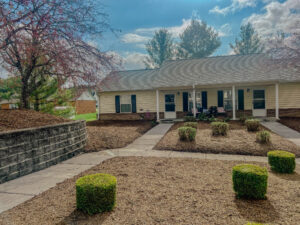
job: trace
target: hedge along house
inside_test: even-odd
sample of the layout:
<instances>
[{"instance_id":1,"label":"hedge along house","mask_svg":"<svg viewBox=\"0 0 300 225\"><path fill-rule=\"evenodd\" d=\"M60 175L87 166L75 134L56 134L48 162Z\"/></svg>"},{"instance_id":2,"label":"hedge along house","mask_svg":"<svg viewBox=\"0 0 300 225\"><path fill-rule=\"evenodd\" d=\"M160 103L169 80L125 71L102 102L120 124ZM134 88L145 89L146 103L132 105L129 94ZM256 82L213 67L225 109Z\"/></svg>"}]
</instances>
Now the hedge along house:
<instances>
[{"instance_id":1,"label":"hedge along house","mask_svg":"<svg viewBox=\"0 0 300 225\"><path fill-rule=\"evenodd\" d=\"M113 72L102 81L99 94L100 102L100 120L131 120L144 118L149 119L170 119L181 118L189 112L196 116L197 112L202 112L212 106L222 107L234 120L243 114L256 117L276 117L278 120L280 116L300 116L300 72L293 68L279 68L271 64L266 55L262 54L253 54L249 55L222 56L197 59L166 61L159 70L140 70Z\"/></svg>"}]
</instances>

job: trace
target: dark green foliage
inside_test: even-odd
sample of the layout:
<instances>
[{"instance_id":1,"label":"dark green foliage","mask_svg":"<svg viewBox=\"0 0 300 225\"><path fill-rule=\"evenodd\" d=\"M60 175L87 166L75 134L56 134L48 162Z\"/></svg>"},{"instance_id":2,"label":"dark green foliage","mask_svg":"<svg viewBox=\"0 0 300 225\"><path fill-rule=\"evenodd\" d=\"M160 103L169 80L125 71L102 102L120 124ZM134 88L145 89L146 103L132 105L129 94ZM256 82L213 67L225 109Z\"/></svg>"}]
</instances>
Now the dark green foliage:
<instances>
[{"instance_id":1,"label":"dark green foliage","mask_svg":"<svg viewBox=\"0 0 300 225\"><path fill-rule=\"evenodd\" d=\"M194 141L195 139L196 133L196 129L191 127L181 127L178 129L178 133L181 141Z\"/></svg>"},{"instance_id":2,"label":"dark green foliage","mask_svg":"<svg viewBox=\"0 0 300 225\"><path fill-rule=\"evenodd\" d=\"M233 167L232 173L233 187L234 190L238 198L261 199L265 199L266 197L265 196L267 192L267 187L268 173L266 168L262 168L256 165L246 164L241 164Z\"/></svg>"},{"instance_id":3,"label":"dark green foliage","mask_svg":"<svg viewBox=\"0 0 300 225\"><path fill-rule=\"evenodd\" d=\"M259 124L260 126L259 120L255 119L247 119L245 122L245 124L247 128L248 131L258 131L259 129Z\"/></svg>"},{"instance_id":4,"label":"dark green foliage","mask_svg":"<svg viewBox=\"0 0 300 225\"><path fill-rule=\"evenodd\" d=\"M198 123L196 122L185 122L184 125L186 127L191 127L197 129Z\"/></svg>"},{"instance_id":5,"label":"dark green foliage","mask_svg":"<svg viewBox=\"0 0 300 225\"><path fill-rule=\"evenodd\" d=\"M191 23L180 36L180 41L178 49L178 57L186 59L195 58L200 58L209 56L215 52L215 51L221 44L220 38L218 37L218 33L213 28L209 26L204 22L200 22L197 20L192 20Z\"/></svg>"},{"instance_id":6,"label":"dark green foliage","mask_svg":"<svg viewBox=\"0 0 300 225\"><path fill-rule=\"evenodd\" d=\"M196 118L192 116L185 116L184 119L185 122L196 122Z\"/></svg>"},{"instance_id":7,"label":"dark green foliage","mask_svg":"<svg viewBox=\"0 0 300 225\"><path fill-rule=\"evenodd\" d=\"M148 53L149 57L146 58L145 64L147 68L159 68L165 60L171 59L173 55L173 41L171 35L168 31L167 29L161 29L157 31L156 31L153 38L146 44L146 49Z\"/></svg>"},{"instance_id":8,"label":"dark green foliage","mask_svg":"<svg viewBox=\"0 0 300 225\"><path fill-rule=\"evenodd\" d=\"M270 143L271 140L270 133L269 131L263 130L264 131L260 131L256 133L256 138L257 142L261 143L262 144L266 144Z\"/></svg>"},{"instance_id":9,"label":"dark green foliage","mask_svg":"<svg viewBox=\"0 0 300 225\"><path fill-rule=\"evenodd\" d=\"M211 124L212 130L212 134L215 136L220 136L218 135L226 136L229 129L229 124L224 122L212 122Z\"/></svg>"},{"instance_id":10,"label":"dark green foliage","mask_svg":"<svg viewBox=\"0 0 300 225\"><path fill-rule=\"evenodd\" d=\"M201 121L208 121L209 118L208 117L205 113L201 113L198 115L198 119Z\"/></svg>"},{"instance_id":11,"label":"dark green foliage","mask_svg":"<svg viewBox=\"0 0 300 225\"><path fill-rule=\"evenodd\" d=\"M246 120L247 119L245 115L241 115L243 116L240 116L239 121L240 119L240 123L241 121L244 125Z\"/></svg>"},{"instance_id":12,"label":"dark green foliage","mask_svg":"<svg viewBox=\"0 0 300 225\"><path fill-rule=\"evenodd\" d=\"M232 119L229 117L227 117L222 120L227 123L228 122Z\"/></svg>"},{"instance_id":13,"label":"dark green foliage","mask_svg":"<svg viewBox=\"0 0 300 225\"><path fill-rule=\"evenodd\" d=\"M277 150L272 151L268 152L268 159L269 165L270 165L272 170L281 173L293 173L294 170L296 166L295 161L295 154L285 151Z\"/></svg>"},{"instance_id":14,"label":"dark green foliage","mask_svg":"<svg viewBox=\"0 0 300 225\"><path fill-rule=\"evenodd\" d=\"M230 45L230 46L234 51L235 54L241 54L243 55L248 54L259 53L263 52L264 47L263 46L259 38L254 29L250 23L247 24L240 27L240 40L236 39L235 40L235 45L231 44Z\"/></svg>"},{"instance_id":15,"label":"dark green foliage","mask_svg":"<svg viewBox=\"0 0 300 225\"><path fill-rule=\"evenodd\" d=\"M77 209L81 210L86 213L90 214L90 215L103 212L110 211L115 207L116 197L116 177L108 174L104 174L98 173L100 174L95 174L89 175L79 178L76 182L76 199Z\"/></svg>"},{"instance_id":16,"label":"dark green foliage","mask_svg":"<svg viewBox=\"0 0 300 225\"><path fill-rule=\"evenodd\" d=\"M208 118L208 120L210 123L215 122L218 120L213 116L212 116Z\"/></svg>"}]
</instances>

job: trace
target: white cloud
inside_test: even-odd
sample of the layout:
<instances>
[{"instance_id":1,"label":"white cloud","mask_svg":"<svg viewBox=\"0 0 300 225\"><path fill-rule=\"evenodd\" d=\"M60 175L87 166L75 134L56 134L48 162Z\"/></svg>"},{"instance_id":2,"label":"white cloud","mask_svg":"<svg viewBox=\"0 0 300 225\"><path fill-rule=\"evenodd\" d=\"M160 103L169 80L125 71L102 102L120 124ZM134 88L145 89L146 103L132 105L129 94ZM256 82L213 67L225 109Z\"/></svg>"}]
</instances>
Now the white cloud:
<instances>
[{"instance_id":1,"label":"white cloud","mask_svg":"<svg viewBox=\"0 0 300 225\"><path fill-rule=\"evenodd\" d=\"M123 58L123 65L126 70L140 69L144 69L145 67L145 66L144 62L147 56L148 55L136 52L125 52Z\"/></svg>"},{"instance_id":2,"label":"white cloud","mask_svg":"<svg viewBox=\"0 0 300 225\"><path fill-rule=\"evenodd\" d=\"M147 41L151 38L149 37L140 35L133 33L128 33L122 36L122 41L126 43L142 43Z\"/></svg>"},{"instance_id":3,"label":"white cloud","mask_svg":"<svg viewBox=\"0 0 300 225\"><path fill-rule=\"evenodd\" d=\"M261 36L267 36L276 34L278 31L287 33L300 32L300 0L288 0L282 3L272 1L264 7L265 11L263 14L252 14L249 18L244 19L243 23L247 23L250 22L256 30Z\"/></svg>"},{"instance_id":4,"label":"white cloud","mask_svg":"<svg viewBox=\"0 0 300 225\"><path fill-rule=\"evenodd\" d=\"M223 25L216 31L218 32L220 37L224 37L232 35L232 30L230 24L227 23Z\"/></svg>"},{"instance_id":5,"label":"white cloud","mask_svg":"<svg viewBox=\"0 0 300 225\"><path fill-rule=\"evenodd\" d=\"M216 14L220 14L225 15L229 13L230 12L234 12L238 10L240 10L244 8L251 7L255 7L256 5L257 0L232 0L231 3L232 4L226 7L222 8L218 7L220 6L216 6L212 9L208 11L211 13Z\"/></svg>"}]
</instances>

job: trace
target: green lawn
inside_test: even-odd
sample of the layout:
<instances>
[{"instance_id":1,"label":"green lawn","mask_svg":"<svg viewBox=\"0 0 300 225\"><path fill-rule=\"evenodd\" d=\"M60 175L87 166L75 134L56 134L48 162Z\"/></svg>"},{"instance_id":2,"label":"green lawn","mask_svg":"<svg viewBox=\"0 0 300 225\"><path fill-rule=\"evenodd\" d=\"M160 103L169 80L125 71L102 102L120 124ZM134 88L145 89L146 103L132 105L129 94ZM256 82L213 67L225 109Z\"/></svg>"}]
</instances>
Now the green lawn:
<instances>
[{"instance_id":1,"label":"green lawn","mask_svg":"<svg viewBox=\"0 0 300 225\"><path fill-rule=\"evenodd\" d=\"M75 115L74 121L75 120L83 120L90 121L97 120L97 113L88 113L90 114L85 114Z\"/></svg>"}]
</instances>

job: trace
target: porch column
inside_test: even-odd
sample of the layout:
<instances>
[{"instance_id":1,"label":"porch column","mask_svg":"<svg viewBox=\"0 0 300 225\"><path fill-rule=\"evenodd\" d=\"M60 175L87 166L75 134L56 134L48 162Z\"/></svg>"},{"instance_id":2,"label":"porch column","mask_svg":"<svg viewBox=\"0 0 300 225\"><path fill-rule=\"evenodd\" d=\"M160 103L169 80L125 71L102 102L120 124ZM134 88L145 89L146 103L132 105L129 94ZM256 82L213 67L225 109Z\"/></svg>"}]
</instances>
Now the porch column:
<instances>
[{"instance_id":1,"label":"porch column","mask_svg":"<svg viewBox=\"0 0 300 225\"><path fill-rule=\"evenodd\" d=\"M235 91L235 87L233 84L232 89L232 109L233 115L232 119L235 120L236 120L236 105L235 98L236 100Z\"/></svg>"},{"instance_id":2,"label":"porch column","mask_svg":"<svg viewBox=\"0 0 300 225\"><path fill-rule=\"evenodd\" d=\"M159 109L159 91L157 88L156 93L156 106L157 118L157 122L161 121L160 120Z\"/></svg>"},{"instance_id":3,"label":"porch column","mask_svg":"<svg viewBox=\"0 0 300 225\"><path fill-rule=\"evenodd\" d=\"M196 98L195 85L193 85L193 115L196 119Z\"/></svg>"},{"instance_id":4,"label":"porch column","mask_svg":"<svg viewBox=\"0 0 300 225\"><path fill-rule=\"evenodd\" d=\"M276 104L275 108L276 106L275 111L275 115L276 119L279 119L279 85L277 82L275 85L275 106Z\"/></svg>"}]
</instances>

